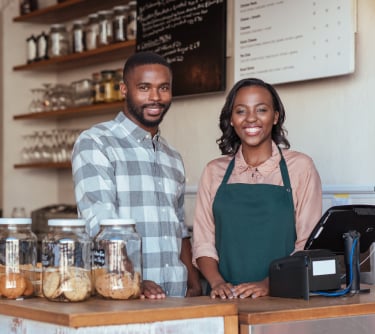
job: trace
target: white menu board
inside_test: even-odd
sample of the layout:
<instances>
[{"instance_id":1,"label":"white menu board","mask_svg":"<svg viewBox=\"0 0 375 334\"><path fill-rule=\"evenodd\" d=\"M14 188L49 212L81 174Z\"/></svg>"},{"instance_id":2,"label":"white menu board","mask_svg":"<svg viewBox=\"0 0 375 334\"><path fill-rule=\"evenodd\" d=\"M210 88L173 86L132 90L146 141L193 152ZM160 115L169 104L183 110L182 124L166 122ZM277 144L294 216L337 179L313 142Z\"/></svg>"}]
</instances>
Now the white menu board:
<instances>
[{"instance_id":1,"label":"white menu board","mask_svg":"<svg viewBox=\"0 0 375 334\"><path fill-rule=\"evenodd\" d=\"M260 78L272 84L298 81L353 73L355 68L355 0L259 0L255 1L247 0L235 0L234 21L235 45L234 60L235 81L248 77L255 77Z\"/></svg>"}]
</instances>

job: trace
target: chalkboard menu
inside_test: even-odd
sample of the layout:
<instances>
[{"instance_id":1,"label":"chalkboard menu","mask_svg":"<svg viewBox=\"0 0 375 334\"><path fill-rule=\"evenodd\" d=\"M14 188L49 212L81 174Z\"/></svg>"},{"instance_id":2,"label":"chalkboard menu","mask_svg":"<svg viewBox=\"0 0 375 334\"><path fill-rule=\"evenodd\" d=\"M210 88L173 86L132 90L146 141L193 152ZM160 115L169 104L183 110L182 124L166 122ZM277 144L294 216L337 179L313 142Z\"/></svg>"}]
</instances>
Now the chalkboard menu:
<instances>
[{"instance_id":1,"label":"chalkboard menu","mask_svg":"<svg viewBox=\"0 0 375 334\"><path fill-rule=\"evenodd\" d=\"M173 95L178 96L225 91L226 80L226 0L137 0L137 42L136 51L153 51L163 56L171 65L173 72Z\"/></svg>"}]
</instances>

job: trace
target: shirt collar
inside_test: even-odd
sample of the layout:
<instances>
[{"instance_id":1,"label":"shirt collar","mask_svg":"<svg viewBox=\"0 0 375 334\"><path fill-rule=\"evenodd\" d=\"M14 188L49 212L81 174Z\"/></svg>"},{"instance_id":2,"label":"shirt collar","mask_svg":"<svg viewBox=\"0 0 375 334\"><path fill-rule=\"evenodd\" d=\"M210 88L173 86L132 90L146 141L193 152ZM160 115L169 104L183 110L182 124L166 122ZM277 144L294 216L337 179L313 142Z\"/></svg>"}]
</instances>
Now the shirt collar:
<instances>
[{"instance_id":1,"label":"shirt collar","mask_svg":"<svg viewBox=\"0 0 375 334\"><path fill-rule=\"evenodd\" d=\"M272 141L272 153L271 157L260 165L256 167L257 171L264 175L269 173L274 170L274 169L279 167L279 165L281 158L279 150L275 142ZM242 151L242 146L241 144L238 151L235 155L235 166L234 168L239 174L244 172L248 170L255 169L248 166L243 156Z\"/></svg>"},{"instance_id":2,"label":"shirt collar","mask_svg":"<svg viewBox=\"0 0 375 334\"><path fill-rule=\"evenodd\" d=\"M120 112L116 117L116 121L120 123L129 134L130 135L134 137L137 141L152 140L159 141L160 135L160 129L158 129L158 131L152 139L151 134L140 127L132 121L122 112Z\"/></svg>"}]
</instances>

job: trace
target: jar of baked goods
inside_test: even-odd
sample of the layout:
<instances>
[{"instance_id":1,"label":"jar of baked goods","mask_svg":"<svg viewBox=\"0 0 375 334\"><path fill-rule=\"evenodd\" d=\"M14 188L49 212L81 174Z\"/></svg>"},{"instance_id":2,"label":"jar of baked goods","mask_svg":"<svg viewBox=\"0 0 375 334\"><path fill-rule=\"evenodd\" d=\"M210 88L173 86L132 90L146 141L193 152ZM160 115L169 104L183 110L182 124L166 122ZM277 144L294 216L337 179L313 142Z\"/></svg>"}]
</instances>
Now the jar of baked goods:
<instances>
[{"instance_id":1,"label":"jar of baked goods","mask_svg":"<svg viewBox=\"0 0 375 334\"><path fill-rule=\"evenodd\" d=\"M139 298L141 293L142 270L141 239L135 228L135 221L132 219L106 219L101 221L101 228L94 240L93 260L92 271L96 294L109 299L130 299Z\"/></svg>"},{"instance_id":2,"label":"jar of baked goods","mask_svg":"<svg viewBox=\"0 0 375 334\"><path fill-rule=\"evenodd\" d=\"M33 296L39 282L35 273L37 257L37 238L31 229L31 218L0 218L0 295L2 298L15 299Z\"/></svg>"},{"instance_id":3,"label":"jar of baked goods","mask_svg":"<svg viewBox=\"0 0 375 334\"><path fill-rule=\"evenodd\" d=\"M92 245L91 240L85 230L85 221L80 219L50 219L48 222L49 230L42 242L42 265L43 269L42 282L43 295L49 300L53 301L72 302L76 302L86 300L91 294L92 287L91 278L91 253Z\"/></svg>"},{"instance_id":4,"label":"jar of baked goods","mask_svg":"<svg viewBox=\"0 0 375 334\"><path fill-rule=\"evenodd\" d=\"M49 35L48 46L48 55L50 58L62 56L67 55L69 52L69 40L68 33L64 24L53 24L50 29Z\"/></svg>"},{"instance_id":5,"label":"jar of baked goods","mask_svg":"<svg viewBox=\"0 0 375 334\"><path fill-rule=\"evenodd\" d=\"M129 3L129 7L127 19L127 35L126 35L128 40L134 40L136 39L137 25L137 21L136 23L137 17L137 1L130 1Z\"/></svg>"}]
</instances>

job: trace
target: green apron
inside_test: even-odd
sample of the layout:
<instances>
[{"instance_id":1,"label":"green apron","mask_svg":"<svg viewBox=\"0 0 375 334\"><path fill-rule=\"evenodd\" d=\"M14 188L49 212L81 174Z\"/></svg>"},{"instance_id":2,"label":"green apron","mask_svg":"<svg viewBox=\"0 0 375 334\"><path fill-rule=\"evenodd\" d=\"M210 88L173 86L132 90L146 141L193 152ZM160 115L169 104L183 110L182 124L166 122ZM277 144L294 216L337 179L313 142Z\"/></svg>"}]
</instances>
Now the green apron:
<instances>
[{"instance_id":1,"label":"green apron","mask_svg":"<svg viewBox=\"0 0 375 334\"><path fill-rule=\"evenodd\" d=\"M227 182L232 172L234 165L234 157L230 162L222 182L219 187L213 203L213 211L215 223L215 235L216 247L219 258L219 270L225 281L235 285L241 283L259 281L268 276L269 265L272 260L290 255L294 248L296 237L293 198L287 166L279 148L281 159L279 165L282 174L283 186L264 184L243 184L239 183L229 184Z\"/></svg>"}]
</instances>

